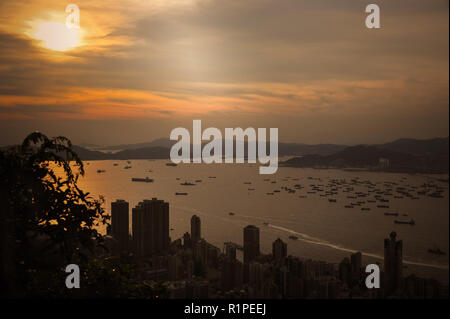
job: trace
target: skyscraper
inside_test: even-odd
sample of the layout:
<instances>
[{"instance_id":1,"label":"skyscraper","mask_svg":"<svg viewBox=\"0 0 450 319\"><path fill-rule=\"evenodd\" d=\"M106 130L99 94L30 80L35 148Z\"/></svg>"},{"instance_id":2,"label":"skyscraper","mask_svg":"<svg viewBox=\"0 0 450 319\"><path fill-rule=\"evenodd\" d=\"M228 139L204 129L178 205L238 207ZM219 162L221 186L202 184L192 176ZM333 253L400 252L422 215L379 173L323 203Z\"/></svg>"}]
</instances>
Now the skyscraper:
<instances>
[{"instance_id":1,"label":"skyscraper","mask_svg":"<svg viewBox=\"0 0 450 319\"><path fill-rule=\"evenodd\" d=\"M260 253L259 227L258 229L255 225L248 225L248 226L244 228L244 263L248 263L254 260Z\"/></svg>"},{"instance_id":2,"label":"skyscraper","mask_svg":"<svg viewBox=\"0 0 450 319\"><path fill-rule=\"evenodd\" d=\"M180 257L176 255L171 255L173 256L168 256L168 277L169 281L175 281L179 280L183 278L183 273L184 271L182 261Z\"/></svg>"},{"instance_id":3,"label":"skyscraper","mask_svg":"<svg viewBox=\"0 0 450 319\"><path fill-rule=\"evenodd\" d=\"M129 203L123 200L117 200L111 203L111 221L112 235L118 242L118 247L120 253L126 252L128 250L129 234Z\"/></svg>"},{"instance_id":4,"label":"skyscraper","mask_svg":"<svg viewBox=\"0 0 450 319\"><path fill-rule=\"evenodd\" d=\"M386 296L394 292L401 287L402 277L402 240L396 240L396 232L391 232L389 240L387 237L384 241L384 269L385 277L384 284Z\"/></svg>"},{"instance_id":5,"label":"skyscraper","mask_svg":"<svg viewBox=\"0 0 450 319\"><path fill-rule=\"evenodd\" d=\"M287 244L283 242L280 238L276 238L278 239L274 241L272 247L272 252L274 260L278 262L282 261L287 255Z\"/></svg>"},{"instance_id":6,"label":"skyscraper","mask_svg":"<svg viewBox=\"0 0 450 319\"><path fill-rule=\"evenodd\" d=\"M162 254L168 252L169 240L169 204L163 201L154 198L151 200L145 200L132 209L132 224L134 248L138 257L143 257L154 254Z\"/></svg>"},{"instance_id":7,"label":"skyscraper","mask_svg":"<svg viewBox=\"0 0 450 319\"><path fill-rule=\"evenodd\" d=\"M232 260L236 260L236 246L233 244L229 243L225 243L225 254L227 259Z\"/></svg>"},{"instance_id":8,"label":"skyscraper","mask_svg":"<svg viewBox=\"0 0 450 319\"><path fill-rule=\"evenodd\" d=\"M232 289L238 289L242 286L243 282L243 267L241 262L235 259L227 258L223 258L221 266L222 271L221 274L221 287L224 292L228 291Z\"/></svg>"},{"instance_id":9,"label":"skyscraper","mask_svg":"<svg viewBox=\"0 0 450 319\"><path fill-rule=\"evenodd\" d=\"M341 281L349 286L351 285L351 272L352 268L350 260L348 257L346 257L340 262L339 267L339 278Z\"/></svg>"},{"instance_id":10,"label":"skyscraper","mask_svg":"<svg viewBox=\"0 0 450 319\"><path fill-rule=\"evenodd\" d=\"M351 272L352 280L357 281L359 281L361 276L362 260L362 256L361 252L357 252L351 255Z\"/></svg>"},{"instance_id":11,"label":"skyscraper","mask_svg":"<svg viewBox=\"0 0 450 319\"><path fill-rule=\"evenodd\" d=\"M191 219L191 239L194 243L198 241L201 237L201 221L199 217L195 215L193 215Z\"/></svg>"},{"instance_id":12,"label":"skyscraper","mask_svg":"<svg viewBox=\"0 0 450 319\"><path fill-rule=\"evenodd\" d=\"M192 245L191 237L189 233L187 231L183 236L183 246L187 248L190 248Z\"/></svg>"}]
</instances>

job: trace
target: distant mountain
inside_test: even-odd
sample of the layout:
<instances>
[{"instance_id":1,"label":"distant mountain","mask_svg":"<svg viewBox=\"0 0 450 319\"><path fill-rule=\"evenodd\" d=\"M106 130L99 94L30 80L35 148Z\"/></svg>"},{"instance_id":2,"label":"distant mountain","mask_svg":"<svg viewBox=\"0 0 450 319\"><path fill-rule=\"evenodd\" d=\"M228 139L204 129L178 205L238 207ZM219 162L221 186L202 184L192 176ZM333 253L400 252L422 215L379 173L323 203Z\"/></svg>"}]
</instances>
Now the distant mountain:
<instances>
[{"instance_id":1,"label":"distant mountain","mask_svg":"<svg viewBox=\"0 0 450 319\"><path fill-rule=\"evenodd\" d=\"M347 147L346 145L326 144L311 145L298 143L283 143L279 142L279 155L281 156L315 154L325 155L329 155L337 152ZM143 148L161 147L170 149L176 142L166 138L161 138L155 140L151 142L132 144L124 144L118 145L88 148L92 150L105 151L128 150L135 150ZM246 150L247 148L247 143L243 143ZM204 145L208 142L203 142ZM225 145L225 142L222 143Z\"/></svg>"},{"instance_id":2,"label":"distant mountain","mask_svg":"<svg viewBox=\"0 0 450 319\"><path fill-rule=\"evenodd\" d=\"M83 147L75 145L74 144L72 148L82 160L100 160L113 159L112 154L108 154L98 151L93 151Z\"/></svg>"},{"instance_id":3,"label":"distant mountain","mask_svg":"<svg viewBox=\"0 0 450 319\"><path fill-rule=\"evenodd\" d=\"M335 154L330 155L326 157L330 164L339 164L341 163L346 166L356 167L375 166L379 165L380 158L388 159L391 166L406 166L410 165L415 166L419 164L416 157L408 154L393 151L375 146L360 145L358 146L349 147Z\"/></svg>"},{"instance_id":4,"label":"distant mountain","mask_svg":"<svg viewBox=\"0 0 450 319\"><path fill-rule=\"evenodd\" d=\"M301 157L296 157L285 162L287 164L293 164L299 167L315 166L356 167L377 166L380 158L388 158L392 164L399 165L410 162L412 156L405 154L383 149L375 146L360 145L358 146L348 147L341 151L331 155L323 156L315 154Z\"/></svg>"},{"instance_id":5,"label":"distant mountain","mask_svg":"<svg viewBox=\"0 0 450 319\"><path fill-rule=\"evenodd\" d=\"M95 147L95 150L104 151L109 150L107 151L121 150L119 151L126 150L134 150L144 148L161 147L168 148L170 149L174 143L176 143L177 142L166 138L160 138L150 142L139 143L133 144L124 144L109 146Z\"/></svg>"},{"instance_id":6,"label":"distant mountain","mask_svg":"<svg viewBox=\"0 0 450 319\"><path fill-rule=\"evenodd\" d=\"M93 150L100 149L106 146L102 145L101 145L89 143L81 143L77 145L91 150Z\"/></svg>"},{"instance_id":7,"label":"distant mountain","mask_svg":"<svg viewBox=\"0 0 450 319\"><path fill-rule=\"evenodd\" d=\"M169 158L170 153L170 149L175 142L168 139L159 139L152 142L136 144L126 144L114 146L110 146L94 150L79 146L76 146L76 150L80 157L87 160L108 159L152 159ZM290 143L279 143L279 156L300 156L310 154L330 155L346 148L347 146L341 145L327 144L313 145ZM244 143L244 149L247 150L247 143ZM108 153L108 151L118 151L114 153ZM223 153L225 144L223 141ZM234 152L235 152L236 145L235 143Z\"/></svg>"},{"instance_id":8,"label":"distant mountain","mask_svg":"<svg viewBox=\"0 0 450 319\"><path fill-rule=\"evenodd\" d=\"M394 171L419 172L448 172L449 167L448 158L448 138L442 139L420 140L404 139L381 145L363 145L348 147L334 154L324 156L316 154L293 158L280 164L281 166L298 167L349 167L369 168L376 169L380 168L380 158L389 159L389 167L383 167L383 169Z\"/></svg>"},{"instance_id":9,"label":"distant mountain","mask_svg":"<svg viewBox=\"0 0 450 319\"><path fill-rule=\"evenodd\" d=\"M348 147L348 146L344 145L328 144L321 144L313 145L294 143L279 143L279 156L298 155L296 156L312 154L321 155L330 155L338 152Z\"/></svg>"},{"instance_id":10,"label":"distant mountain","mask_svg":"<svg viewBox=\"0 0 450 319\"><path fill-rule=\"evenodd\" d=\"M437 138L425 140L409 139L399 139L395 141L381 145L382 148L404 153L416 155L420 156L424 156L449 155L449 138L448 137L444 138Z\"/></svg>"},{"instance_id":11,"label":"distant mountain","mask_svg":"<svg viewBox=\"0 0 450 319\"><path fill-rule=\"evenodd\" d=\"M116 159L168 159L170 156L170 149L163 147L145 147L143 148L123 150L111 155Z\"/></svg>"},{"instance_id":12,"label":"distant mountain","mask_svg":"<svg viewBox=\"0 0 450 319\"><path fill-rule=\"evenodd\" d=\"M400 139L386 144L349 146L332 144L324 144L312 145L296 143L279 143L279 156L296 156L291 159L279 164L284 166L301 167L378 167L380 158L385 158L389 160L391 170L402 171L449 171L449 137L424 140L408 139ZM74 151L84 160L131 159L169 159L170 149L175 142L165 138L161 138L148 143L132 144L126 144L105 147L104 151L90 149L80 146L73 146ZM248 143L243 143L246 151ZM105 152L105 150L116 151L116 152Z\"/></svg>"},{"instance_id":13,"label":"distant mountain","mask_svg":"<svg viewBox=\"0 0 450 319\"><path fill-rule=\"evenodd\" d=\"M73 146L73 149L78 155L82 160L105 160L112 159L110 160L118 159L116 160L137 159L168 159L170 154L170 149L161 147L150 147L119 151L115 153L105 153L105 152L89 150L85 148L78 146Z\"/></svg>"}]
</instances>

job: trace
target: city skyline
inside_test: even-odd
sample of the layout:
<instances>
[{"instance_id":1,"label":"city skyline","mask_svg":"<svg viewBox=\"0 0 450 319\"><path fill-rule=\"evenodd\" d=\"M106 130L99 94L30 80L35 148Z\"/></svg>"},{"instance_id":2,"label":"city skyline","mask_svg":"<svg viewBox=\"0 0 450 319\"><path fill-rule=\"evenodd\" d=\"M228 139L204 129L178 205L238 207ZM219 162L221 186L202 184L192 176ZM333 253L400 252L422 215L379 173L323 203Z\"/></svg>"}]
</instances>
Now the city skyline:
<instances>
[{"instance_id":1,"label":"city skyline","mask_svg":"<svg viewBox=\"0 0 450 319\"><path fill-rule=\"evenodd\" d=\"M369 263L363 263L361 252L356 252L345 258L338 264L306 259L288 254L288 244L278 237L273 243L271 254L261 254L259 245L260 237L259 228L253 224L243 228L242 247L237 243L225 242L223 250L209 243L201 235L201 218L194 214L190 220L191 232L186 232L182 238L169 239L164 250L150 250L141 248L145 246L154 247L160 240L152 234L158 229L170 228L165 219L155 218L160 207L167 207L166 213L169 214L168 203L154 198L150 200L143 200L137 207L147 206L148 220L132 211L133 234L125 236L117 230L121 228L129 234L127 202L121 199L111 203L112 221L111 235L117 242L110 247L108 254L131 258L139 267L139 277L143 280L161 281L166 285L171 299L214 298L230 299L263 298L277 299L292 298L320 298L324 299L347 298L382 298L395 296L422 297L445 297L445 288L432 279L422 279L411 274L403 276L403 241L396 238L397 234L393 231L384 241L384 259L382 268L378 263L370 265L381 268L380 287L369 289L365 279L369 274L364 268ZM243 249L243 258L237 258L236 249ZM128 250L122 250L124 240L128 241ZM125 223L114 215L127 216Z\"/></svg>"}]
</instances>

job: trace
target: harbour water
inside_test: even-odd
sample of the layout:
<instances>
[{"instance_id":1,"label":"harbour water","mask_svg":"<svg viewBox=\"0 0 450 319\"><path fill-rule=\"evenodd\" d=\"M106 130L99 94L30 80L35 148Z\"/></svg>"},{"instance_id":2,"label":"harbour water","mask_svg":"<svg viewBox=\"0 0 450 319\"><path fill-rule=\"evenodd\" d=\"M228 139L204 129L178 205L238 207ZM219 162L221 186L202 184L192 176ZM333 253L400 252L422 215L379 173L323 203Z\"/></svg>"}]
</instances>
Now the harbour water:
<instances>
[{"instance_id":1,"label":"harbour water","mask_svg":"<svg viewBox=\"0 0 450 319\"><path fill-rule=\"evenodd\" d=\"M449 214L448 182L440 180L449 176L420 175L329 169L305 169L280 167L275 175L260 175L256 164L181 164L177 166L166 166L166 160L134 160L129 164L125 161L90 161L86 168L86 176L79 181L79 185L95 197L102 195L105 199L105 208L109 212L111 202L117 199L124 199L130 203L130 210L141 200L155 197L170 202L170 235L172 240L179 238L190 228L190 219L193 214L201 216L203 238L222 249L224 242L230 241L242 244L242 229L250 223L260 227L261 252L271 252L272 242L279 237L288 244L288 253L299 257L338 263L345 257L356 251L362 251L364 263L382 262L383 252L383 240L394 230L398 238L403 240L404 272L437 279L448 282ZM135 177L155 179L149 183L131 182ZM439 247L446 255L431 254L428 249ZM414 220L415 225L393 223L395 220L406 221ZM437 190L441 197L428 196ZM384 213L399 213L394 216ZM97 173L100 168L106 172ZM124 169L128 164L132 168ZM175 193L187 193L182 196ZM289 237L296 236L296 241ZM195 185L180 185L186 183Z\"/></svg>"}]
</instances>

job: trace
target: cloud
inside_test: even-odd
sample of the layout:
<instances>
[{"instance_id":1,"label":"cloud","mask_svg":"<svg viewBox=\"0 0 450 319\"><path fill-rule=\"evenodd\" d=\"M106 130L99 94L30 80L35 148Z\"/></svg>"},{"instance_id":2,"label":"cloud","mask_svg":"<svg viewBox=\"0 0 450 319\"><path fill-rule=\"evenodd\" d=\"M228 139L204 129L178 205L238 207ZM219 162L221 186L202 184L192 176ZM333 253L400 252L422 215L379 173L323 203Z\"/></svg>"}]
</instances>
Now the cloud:
<instances>
[{"instance_id":1,"label":"cloud","mask_svg":"<svg viewBox=\"0 0 450 319\"><path fill-rule=\"evenodd\" d=\"M366 1L261 0L221 1L217 0L119 1L106 5L101 1L77 1L81 11L82 46L62 53L43 48L30 31L37 22L53 20L64 21L65 1L31 1L25 4L9 0L0 2L0 118L103 120L173 119L200 116L214 118L214 114L230 114L237 121L255 116L271 116L313 118L319 114L330 119L336 116L359 116L363 123L369 118L385 118L391 114L404 114L405 120L415 124L425 114L435 116L440 122L448 113L448 1L394 1L378 1L382 15L382 29L369 31L364 25ZM421 135L439 134L430 124L428 131L422 127ZM403 135L411 135L411 123ZM344 124L340 123L334 128L338 133Z\"/></svg>"}]
</instances>

